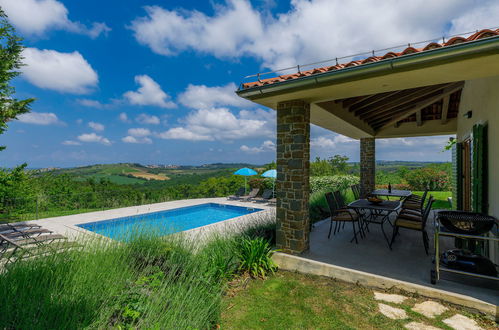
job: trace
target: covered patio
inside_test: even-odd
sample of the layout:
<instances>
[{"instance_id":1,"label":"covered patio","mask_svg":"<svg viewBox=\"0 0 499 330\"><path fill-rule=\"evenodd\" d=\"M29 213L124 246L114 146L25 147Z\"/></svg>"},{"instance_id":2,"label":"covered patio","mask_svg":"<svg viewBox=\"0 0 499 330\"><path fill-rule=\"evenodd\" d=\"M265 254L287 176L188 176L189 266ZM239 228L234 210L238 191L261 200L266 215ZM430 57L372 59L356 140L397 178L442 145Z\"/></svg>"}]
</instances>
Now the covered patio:
<instances>
[{"instance_id":1,"label":"covered patio","mask_svg":"<svg viewBox=\"0 0 499 330\"><path fill-rule=\"evenodd\" d=\"M499 123L498 118L499 100L496 92L499 88L499 29L482 31L437 42L426 43L420 46L410 45L402 50L376 55L374 51L363 59L354 58L349 63L330 65L303 71L303 66L298 66L295 73L283 75L272 73L274 77L262 79L262 75L256 75L253 81L241 85L237 95L277 110L277 245L283 252L301 257L430 287L429 274L432 259L424 254L420 233L403 230L391 252L376 227L357 244L349 242L353 232L348 228L327 239L328 221L318 223L310 232L309 202L310 123L360 141L360 175L361 197L375 190L376 139L456 134L459 143L472 135L474 125L488 124L490 141L499 136ZM489 147L489 159L478 159L490 175L481 174L490 184L481 185L475 192L475 204L479 196L487 196L487 202L480 197L480 211L499 217L499 181L493 169L498 167L492 163L499 155ZM442 281L437 284L437 288L477 298L491 305L497 305L497 288L485 283L471 286L467 284ZM497 245L491 244L491 259L497 258ZM462 189L456 188L454 197L461 201ZM434 226L430 219L428 229ZM448 248L452 247L449 239Z\"/></svg>"}]
</instances>

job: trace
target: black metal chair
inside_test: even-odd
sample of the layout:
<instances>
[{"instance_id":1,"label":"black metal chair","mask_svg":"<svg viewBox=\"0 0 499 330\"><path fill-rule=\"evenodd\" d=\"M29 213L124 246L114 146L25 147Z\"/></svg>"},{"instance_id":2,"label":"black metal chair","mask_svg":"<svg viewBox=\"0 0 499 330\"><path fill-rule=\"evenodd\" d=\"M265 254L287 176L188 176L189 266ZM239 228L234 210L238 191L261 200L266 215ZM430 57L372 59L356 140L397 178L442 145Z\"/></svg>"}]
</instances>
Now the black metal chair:
<instances>
[{"instance_id":1,"label":"black metal chair","mask_svg":"<svg viewBox=\"0 0 499 330\"><path fill-rule=\"evenodd\" d=\"M429 244L429 240L428 235L426 229L426 225L434 200L432 196L430 196L427 204L422 215L411 214L403 213L399 214L397 218L394 223L393 235L390 244L390 250L401 227L402 228L420 231L422 232L424 246L426 254L428 255Z\"/></svg>"},{"instance_id":2,"label":"black metal chair","mask_svg":"<svg viewBox=\"0 0 499 330\"><path fill-rule=\"evenodd\" d=\"M355 184L350 187L353 193L355 201L356 200L360 199L360 186L359 184Z\"/></svg>"},{"instance_id":3,"label":"black metal chair","mask_svg":"<svg viewBox=\"0 0 499 330\"><path fill-rule=\"evenodd\" d=\"M426 199L428 193L428 189L425 189L422 196L421 197L414 194L405 199L402 205L403 212L411 214L420 215L420 217L423 213L423 211Z\"/></svg>"},{"instance_id":4,"label":"black metal chair","mask_svg":"<svg viewBox=\"0 0 499 330\"><path fill-rule=\"evenodd\" d=\"M335 235L339 228L340 223L352 222L352 225L354 234L354 238L352 238L358 245L357 233L358 231L362 237L363 235L361 226L359 220L359 215L352 210L345 207L337 202L336 195L339 195L339 191L334 193L328 192L325 196L330 212L330 219L331 219L329 232L328 239L330 238L333 225L333 222L336 222L334 232ZM358 230L357 232L356 228L355 224L357 224Z\"/></svg>"}]
</instances>

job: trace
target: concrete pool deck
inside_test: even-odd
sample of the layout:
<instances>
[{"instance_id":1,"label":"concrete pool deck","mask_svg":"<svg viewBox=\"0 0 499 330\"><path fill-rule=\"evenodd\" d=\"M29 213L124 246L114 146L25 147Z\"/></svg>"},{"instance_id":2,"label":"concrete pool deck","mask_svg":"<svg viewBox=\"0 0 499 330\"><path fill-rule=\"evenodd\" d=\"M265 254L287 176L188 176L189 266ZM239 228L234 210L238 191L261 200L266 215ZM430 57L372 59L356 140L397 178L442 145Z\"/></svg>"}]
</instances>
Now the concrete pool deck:
<instances>
[{"instance_id":1,"label":"concrete pool deck","mask_svg":"<svg viewBox=\"0 0 499 330\"><path fill-rule=\"evenodd\" d=\"M188 235L208 234L217 232L221 233L247 226L258 221L259 217L270 214L276 208L265 203L245 202L235 201L224 198L204 198L200 199L181 200L121 208L56 217L27 221L25 222L37 224L54 232L65 236L71 239L78 239L85 236L92 236L105 237L102 236L77 226L77 225L87 223L156 212L197 205L209 203L263 209L261 211L229 219L192 229L182 232Z\"/></svg>"}]
</instances>

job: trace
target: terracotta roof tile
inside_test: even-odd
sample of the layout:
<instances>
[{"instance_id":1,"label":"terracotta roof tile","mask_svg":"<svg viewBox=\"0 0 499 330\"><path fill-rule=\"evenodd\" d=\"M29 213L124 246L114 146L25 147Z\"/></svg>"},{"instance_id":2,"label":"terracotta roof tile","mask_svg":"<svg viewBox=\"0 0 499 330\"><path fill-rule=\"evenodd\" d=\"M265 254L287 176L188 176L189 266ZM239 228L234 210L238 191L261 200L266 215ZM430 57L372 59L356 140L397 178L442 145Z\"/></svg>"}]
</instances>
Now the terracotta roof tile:
<instances>
[{"instance_id":1,"label":"terracotta roof tile","mask_svg":"<svg viewBox=\"0 0 499 330\"><path fill-rule=\"evenodd\" d=\"M454 37L443 43L432 42L422 48L415 48L410 46L398 53L392 51L388 52L382 56L372 56L362 60L356 60L341 64L317 68L292 74L284 75L277 77L263 79L253 82L243 83L241 89L245 89L277 83L295 79L302 77L309 76L326 72L340 70L349 67L359 66L364 64L376 62L387 59L431 50L444 47L477 40L490 37L499 36L499 29L494 30L484 29L473 34L466 38L461 36Z\"/></svg>"}]
</instances>

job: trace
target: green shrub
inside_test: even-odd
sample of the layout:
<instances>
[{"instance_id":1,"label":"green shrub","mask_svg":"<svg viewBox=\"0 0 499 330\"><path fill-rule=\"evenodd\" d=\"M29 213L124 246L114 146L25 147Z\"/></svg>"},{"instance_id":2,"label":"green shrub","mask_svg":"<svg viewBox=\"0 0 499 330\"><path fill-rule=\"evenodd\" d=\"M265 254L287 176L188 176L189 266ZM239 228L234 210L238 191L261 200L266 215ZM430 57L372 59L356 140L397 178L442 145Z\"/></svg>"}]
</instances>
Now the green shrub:
<instances>
[{"instance_id":1,"label":"green shrub","mask_svg":"<svg viewBox=\"0 0 499 330\"><path fill-rule=\"evenodd\" d=\"M327 191L346 190L352 185L359 183L359 179L357 176L349 175L336 175L334 176L330 176L310 177L310 189L312 193L320 191Z\"/></svg>"},{"instance_id":2,"label":"green shrub","mask_svg":"<svg viewBox=\"0 0 499 330\"><path fill-rule=\"evenodd\" d=\"M265 278L267 274L271 273L273 274L277 268L271 257L272 257L273 252L268 241L260 237L252 239L247 237L241 239L239 246L238 253L240 262L239 271L244 273L248 273L253 277L261 277Z\"/></svg>"},{"instance_id":3,"label":"green shrub","mask_svg":"<svg viewBox=\"0 0 499 330\"><path fill-rule=\"evenodd\" d=\"M206 244L198 254L198 257L201 263L207 263L207 277L213 278L218 281L231 280L237 273L239 262L237 252L237 246L236 239L218 238L214 238L213 240Z\"/></svg>"},{"instance_id":4,"label":"green shrub","mask_svg":"<svg viewBox=\"0 0 499 330\"><path fill-rule=\"evenodd\" d=\"M426 168L417 169L409 172L406 176L406 180L413 190L424 190L427 188L431 191L450 191L450 179L449 174L445 171L432 167L424 167Z\"/></svg>"}]
</instances>

